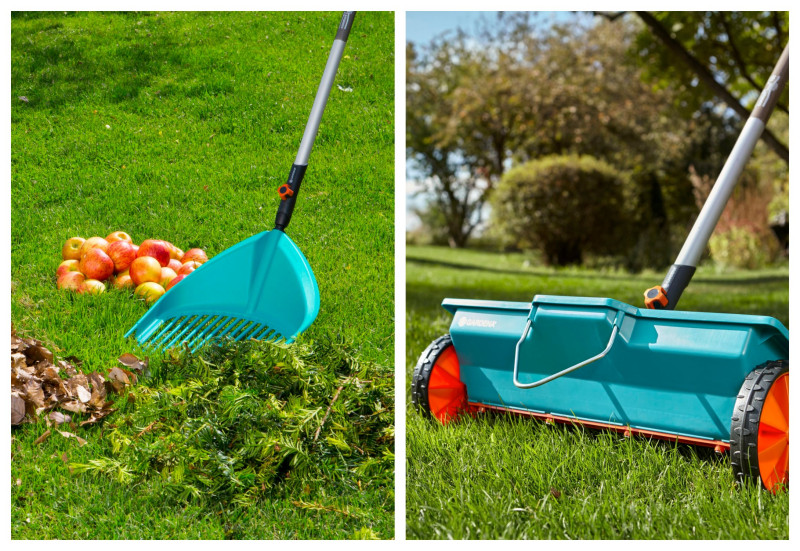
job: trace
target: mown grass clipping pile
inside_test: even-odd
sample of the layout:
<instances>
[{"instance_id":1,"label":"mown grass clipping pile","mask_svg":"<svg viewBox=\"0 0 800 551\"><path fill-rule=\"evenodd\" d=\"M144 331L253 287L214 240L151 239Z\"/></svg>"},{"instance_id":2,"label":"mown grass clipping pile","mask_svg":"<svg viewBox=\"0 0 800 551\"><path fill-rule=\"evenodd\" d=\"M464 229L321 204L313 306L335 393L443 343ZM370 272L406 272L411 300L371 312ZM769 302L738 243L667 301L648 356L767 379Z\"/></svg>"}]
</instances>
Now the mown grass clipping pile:
<instances>
[{"instance_id":1,"label":"mown grass clipping pile","mask_svg":"<svg viewBox=\"0 0 800 551\"><path fill-rule=\"evenodd\" d=\"M345 344L328 342L285 346L253 341L235 345L210 347L202 356L174 355L163 367L175 384L159 384L157 377L135 390L136 407L108 428L104 437L110 441L113 454L70 466L77 472L97 471L126 484L159 473L168 493L179 502L199 498L248 504L282 486L305 486L311 479L349 477L361 488L377 484L390 484L393 470L393 381L391 372L369 362L361 362Z\"/></svg>"}]
</instances>

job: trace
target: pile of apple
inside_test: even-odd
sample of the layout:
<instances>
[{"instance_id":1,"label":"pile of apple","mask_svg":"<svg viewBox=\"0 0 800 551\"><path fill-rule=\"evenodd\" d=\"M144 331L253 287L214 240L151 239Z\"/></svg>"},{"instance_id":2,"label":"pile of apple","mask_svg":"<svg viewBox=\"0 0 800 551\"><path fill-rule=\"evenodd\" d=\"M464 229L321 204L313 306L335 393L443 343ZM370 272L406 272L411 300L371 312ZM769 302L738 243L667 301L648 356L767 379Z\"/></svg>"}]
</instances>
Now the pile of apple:
<instances>
[{"instance_id":1,"label":"pile of apple","mask_svg":"<svg viewBox=\"0 0 800 551\"><path fill-rule=\"evenodd\" d=\"M209 259L202 249L194 248L185 252L171 243L163 240L147 239L139 245L133 244L131 236L121 230L110 234L106 238L98 237L83 238L74 236L65 242L61 252L63 260L56 272L57 288L81 293L98 294L105 292L107 283L118 289L133 289L136 297L143 298L149 305L154 303L170 289Z\"/></svg>"}]
</instances>

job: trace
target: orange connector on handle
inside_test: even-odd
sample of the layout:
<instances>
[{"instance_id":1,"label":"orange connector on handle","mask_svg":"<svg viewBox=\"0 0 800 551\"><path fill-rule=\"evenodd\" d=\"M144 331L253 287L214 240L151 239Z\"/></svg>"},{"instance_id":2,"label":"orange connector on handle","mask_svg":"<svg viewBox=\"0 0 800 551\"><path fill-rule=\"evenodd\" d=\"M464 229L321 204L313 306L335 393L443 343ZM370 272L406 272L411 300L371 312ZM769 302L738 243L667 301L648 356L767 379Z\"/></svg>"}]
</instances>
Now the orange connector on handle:
<instances>
[{"instance_id":1,"label":"orange connector on handle","mask_svg":"<svg viewBox=\"0 0 800 551\"><path fill-rule=\"evenodd\" d=\"M664 309L668 304L668 299L665 290L660 286L655 286L644 292L645 304L648 309Z\"/></svg>"},{"instance_id":2,"label":"orange connector on handle","mask_svg":"<svg viewBox=\"0 0 800 551\"><path fill-rule=\"evenodd\" d=\"M278 187L278 193L282 201L294 195L294 192L287 182Z\"/></svg>"}]
</instances>

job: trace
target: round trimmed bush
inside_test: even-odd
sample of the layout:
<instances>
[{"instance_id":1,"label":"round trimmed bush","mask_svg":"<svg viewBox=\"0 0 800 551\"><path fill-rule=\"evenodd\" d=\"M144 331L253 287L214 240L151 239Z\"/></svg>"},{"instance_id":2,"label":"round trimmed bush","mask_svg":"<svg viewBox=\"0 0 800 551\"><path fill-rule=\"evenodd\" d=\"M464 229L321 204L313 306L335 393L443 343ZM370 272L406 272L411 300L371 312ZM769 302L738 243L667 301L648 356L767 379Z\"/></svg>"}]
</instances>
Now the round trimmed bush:
<instances>
[{"instance_id":1,"label":"round trimmed bush","mask_svg":"<svg viewBox=\"0 0 800 551\"><path fill-rule=\"evenodd\" d=\"M607 163L592 156L548 156L516 167L505 174L492 196L492 217L495 231L499 230L505 239L520 247L541 249L547 263L560 266L581 263L586 253L610 255L625 253L632 243L631 210L626 192L628 181L624 174Z\"/></svg>"}]
</instances>

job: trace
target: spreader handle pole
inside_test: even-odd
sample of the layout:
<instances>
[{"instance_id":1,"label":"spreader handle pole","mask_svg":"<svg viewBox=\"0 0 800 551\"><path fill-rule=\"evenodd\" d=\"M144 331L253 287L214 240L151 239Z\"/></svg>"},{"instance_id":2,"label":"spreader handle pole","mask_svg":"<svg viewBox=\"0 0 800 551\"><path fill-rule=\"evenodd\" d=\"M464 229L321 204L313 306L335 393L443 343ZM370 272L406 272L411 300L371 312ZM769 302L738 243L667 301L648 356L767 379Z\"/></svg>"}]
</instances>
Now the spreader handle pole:
<instances>
[{"instance_id":1,"label":"spreader handle pole","mask_svg":"<svg viewBox=\"0 0 800 551\"><path fill-rule=\"evenodd\" d=\"M281 202L276 216L275 229L282 231L288 226L310 155L338 68L355 17L356 11L345 11L342 16L314 101L295 160L286 183L279 187Z\"/></svg>"},{"instance_id":2,"label":"spreader handle pole","mask_svg":"<svg viewBox=\"0 0 800 551\"><path fill-rule=\"evenodd\" d=\"M660 287L649 288L645 293L645 303L650 308L674 310L684 290L689 283L712 234L740 176L744 169L788 80L789 64L789 48L787 44L780 57L756 104L721 171L676 260L669 270Z\"/></svg>"}]
</instances>

